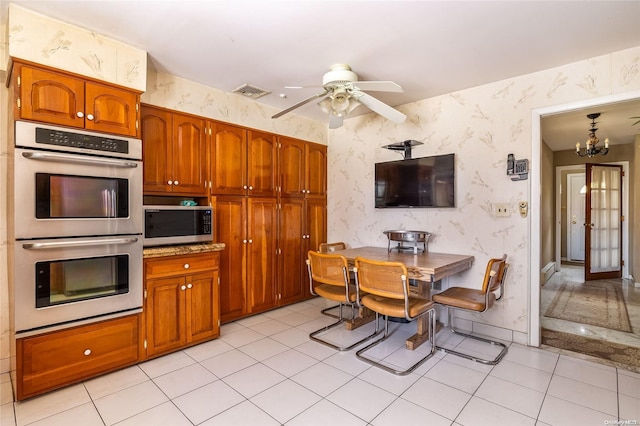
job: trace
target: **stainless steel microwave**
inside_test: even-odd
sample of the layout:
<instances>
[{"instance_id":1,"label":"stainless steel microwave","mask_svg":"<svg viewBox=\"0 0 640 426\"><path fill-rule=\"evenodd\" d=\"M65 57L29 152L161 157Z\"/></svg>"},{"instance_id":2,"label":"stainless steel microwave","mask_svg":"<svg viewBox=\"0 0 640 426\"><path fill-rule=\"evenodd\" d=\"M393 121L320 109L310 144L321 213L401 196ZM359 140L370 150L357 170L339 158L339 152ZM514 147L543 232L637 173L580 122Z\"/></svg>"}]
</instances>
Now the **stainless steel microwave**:
<instances>
[{"instance_id":1,"label":"stainless steel microwave","mask_svg":"<svg viewBox=\"0 0 640 426\"><path fill-rule=\"evenodd\" d=\"M211 207L205 206L172 206L158 205L150 206L146 205L144 209L144 246L151 246L208 242L213 242L213 211Z\"/></svg>"}]
</instances>

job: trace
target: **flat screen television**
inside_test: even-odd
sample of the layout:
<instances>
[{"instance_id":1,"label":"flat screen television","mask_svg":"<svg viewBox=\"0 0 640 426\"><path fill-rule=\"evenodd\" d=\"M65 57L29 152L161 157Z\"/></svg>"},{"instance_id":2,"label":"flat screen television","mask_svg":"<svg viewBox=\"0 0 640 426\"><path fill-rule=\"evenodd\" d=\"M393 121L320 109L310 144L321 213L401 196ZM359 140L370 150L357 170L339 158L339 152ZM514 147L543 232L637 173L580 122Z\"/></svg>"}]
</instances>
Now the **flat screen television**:
<instances>
[{"instance_id":1,"label":"flat screen television","mask_svg":"<svg viewBox=\"0 0 640 426\"><path fill-rule=\"evenodd\" d=\"M379 163L375 163L375 208L438 208L455 207L455 155L451 154L441 155Z\"/></svg>"}]
</instances>

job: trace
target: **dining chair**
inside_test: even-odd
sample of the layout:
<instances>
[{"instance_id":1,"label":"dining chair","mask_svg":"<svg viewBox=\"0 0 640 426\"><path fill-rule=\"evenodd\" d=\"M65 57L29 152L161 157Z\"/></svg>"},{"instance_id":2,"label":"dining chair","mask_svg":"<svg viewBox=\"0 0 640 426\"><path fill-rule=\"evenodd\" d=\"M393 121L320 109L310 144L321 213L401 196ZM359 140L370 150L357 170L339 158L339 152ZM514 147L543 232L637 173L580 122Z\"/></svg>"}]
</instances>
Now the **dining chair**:
<instances>
[{"instance_id":1,"label":"dining chair","mask_svg":"<svg viewBox=\"0 0 640 426\"><path fill-rule=\"evenodd\" d=\"M385 320L383 337L357 351L356 356L360 359L384 370L399 375L409 374L434 355L436 351L435 336L436 312L432 301L412 296L410 292L407 268L402 262L380 261L357 257L355 263L356 284L361 296L360 303L376 313L376 330L378 326L379 316L383 315ZM390 336L388 324L390 316L404 318L409 321L415 320L424 315L428 315L428 337L431 347L430 352L408 368L403 370L399 370L366 356L366 352L383 342Z\"/></svg>"},{"instance_id":2,"label":"dining chair","mask_svg":"<svg viewBox=\"0 0 640 426\"><path fill-rule=\"evenodd\" d=\"M509 348L503 343L456 330L453 326L453 310L460 310L475 313L482 313L493 307L495 302L504 296L504 286L506 274L509 266L506 260L508 255L504 254L501 258L493 258L488 261L481 289L461 287L451 287L440 293L432 295L432 299L436 304L448 308L448 327L453 333L490 344L501 348L500 352L493 359L485 359L451 349L438 347L444 351L477 362L489 365L496 365L506 354Z\"/></svg>"},{"instance_id":3,"label":"dining chair","mask_svg":"<svg viewBox=\"0 0 640 426\"><path fill-rule=\"evenodd\" d=\"M339 309L338 321L315 331L309 334L310 339L331 347L339 351L347 351L372 338L380 333L377 326L374 333L346 346L338 345L317 336L344 323L343 308L346 304L351 306L352 315L351 319L355 318L358 301L361 296L357 287L354 283L350 282L347 259L343 255L309 251L306 262L308 269L310 284L310 290L312 294L337 302Z\"/></svg>"},{"instance_id":4,"label":"dining chair","mask_svg":"<svg viewBox=\"0 0 640 426\"><path fill-rule=\"evenodd\" d=\"M318 250L319 253L332 253L338 250L343 250L347 248L346 243L342 242L338 242L328 243L320 243ZM339 318L339 315L328 312L340 307L340 305L333 305L321 310L321 313L327 316L334 318ZM353 284L355 282L351 272L350 275L350 280ZM354 308L354 306L351 307Z\"/></svg>"}]
</instances>

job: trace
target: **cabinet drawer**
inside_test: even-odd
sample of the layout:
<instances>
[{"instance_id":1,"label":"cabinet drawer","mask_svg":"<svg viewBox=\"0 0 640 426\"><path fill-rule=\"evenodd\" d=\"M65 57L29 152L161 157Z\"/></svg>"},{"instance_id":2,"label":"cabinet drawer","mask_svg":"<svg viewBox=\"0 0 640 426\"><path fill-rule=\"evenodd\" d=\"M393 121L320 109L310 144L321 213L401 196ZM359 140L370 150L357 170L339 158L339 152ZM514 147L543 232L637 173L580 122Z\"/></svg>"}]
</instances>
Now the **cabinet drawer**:
<instances>
[{"instance_id":1,"label":"cabinet drawer","mask_svg":"<svg viewBox=\"0 0 640 426\"><path fill-rule=\"evenodd\" d=\"M215 269L219 268L219 254L214 252L209 253L202 253L190 255L168 256L160 258L156 258L145 260L145 274L146 278L151 278L165 276L169 276L178 274L182 275L193 272Z\"/></svg>"},{"instance_id":2,"label":"cabinet drawer","mask_svg":"<svg viewBox=\"0 0 640 426\"><path fill-rule=\"evenodd\" d=\"M129 316L17 340L17 350L18 400L24 399L46 391L70 384L138 361L139 323L139 315Z\"/></svg>"}]
</instances>

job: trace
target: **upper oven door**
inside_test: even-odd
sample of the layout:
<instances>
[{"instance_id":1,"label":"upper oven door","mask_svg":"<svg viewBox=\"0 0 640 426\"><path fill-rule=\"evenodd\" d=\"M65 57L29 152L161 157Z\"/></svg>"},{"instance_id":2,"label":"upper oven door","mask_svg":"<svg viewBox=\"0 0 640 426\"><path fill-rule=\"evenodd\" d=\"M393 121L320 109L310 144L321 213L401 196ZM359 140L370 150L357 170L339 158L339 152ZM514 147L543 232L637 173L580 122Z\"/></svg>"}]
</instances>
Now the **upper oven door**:
<instances>
[{"instance_id":1,"label":"upper oven door","mask_svg":"<svg viewBox=\"0 0 640 426\"><path fill-rule=\"evenodd\" d=\"M27 149L15 148L15 194L14 198L15 220L15 239L22 239L77 236L90 236L124 234L141 234L143 230L142 191L142 165L140 161Z\"/></svg>"}]
</instances>

